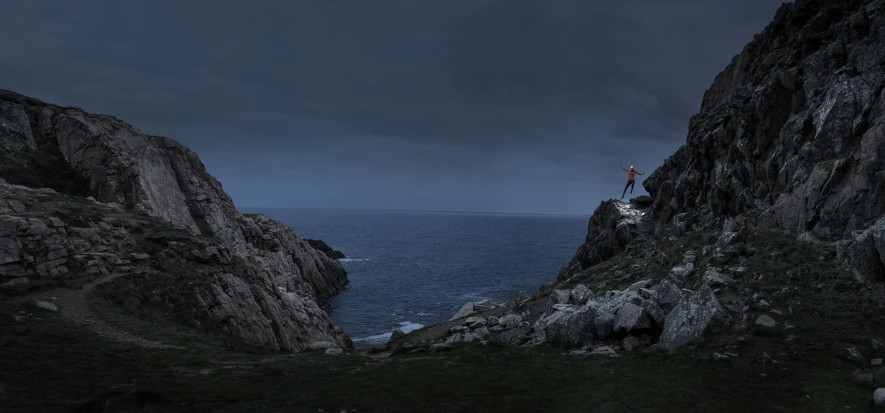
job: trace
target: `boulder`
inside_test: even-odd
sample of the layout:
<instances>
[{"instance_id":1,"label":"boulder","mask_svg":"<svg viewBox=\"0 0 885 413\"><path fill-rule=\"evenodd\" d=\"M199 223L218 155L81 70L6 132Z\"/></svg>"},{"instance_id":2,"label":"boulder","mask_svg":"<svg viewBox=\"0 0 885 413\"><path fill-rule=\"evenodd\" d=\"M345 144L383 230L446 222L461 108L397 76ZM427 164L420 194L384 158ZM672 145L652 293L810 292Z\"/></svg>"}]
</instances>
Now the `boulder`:
<instances>
[{"instance_id":1,"label":"boulder","mask_svg":"<svg viewBox=\"0 0 885 413\"><path fill-rule=\"evenodd\" d=\"M559 289L554 289L550 295L549 301L550 305L559 304L567 304L569 301L571 292L569 290Z\"/></svg>"},{"instance_id":2,"label":"boulder","mask_svg":"<svg viewBox=\"0 0 885 413\"><path fill-rule=\"evenodd\" d=\"M594 296L591 290L582 284L578 284L578 285L572 288L570 294L570 299L569 301L571 304L580 305L584 304L589 299L593 298Z\"/></svg>"},{"instance_id":3,"label":"boulder","mask_svg":"<svg viewBox=\"0 0 885 413\"><path fill-rule=\"evenodd\" d=\"M479 317L470 317L465 320L465 324L468 328L473 329L483 327L487 325L487 321L485 318Z\"/></svg>"},{"instance_id":4,"label":"boulder","mask_svg":"<svg viewBox=\"0 0 885 413\"><path fill-rule=\"evenodd\" d=\"M878 388L874 391L873 396L874 405L877 407L885 407L885 388Z\"/></svg>"},{"instance_id":5,"label":"boulder","mask_svg":"<svg viewBox=\"0 0 885 413\"><path fill-rule=\"evenodd\" d=\"M524 344L531 339L529 335L532 329L531 325L527 322L523 321L513 328L504 331L499 335L498 340L505 343L519 346Z\"/></svg>"},{"instance_id":6,"label":"boulder","mask_svg":"<svg viewBox=\"0 0 885 413\"><path fill-rule=\"evenodd\" d=\"M656 329L664 321L664 312L660 308L652 295L646 297L639 293L643 287L635 283L632 287L622 291L610 291L603 299L596 312L594 323L594 332L597 339L604 340L613 335L622 335L634 331Z\"/></svg>"},{"instance_id":7,"label":"boulder","mask_svg":"<svg viewBox=\"0 0 885 413\"><path fill-rule=\"evenodd\" d=\"M767 315L762 315L758 316L755 322L755 324L763 327L770 328L774 328L777 324L777 323L774 319Z\"/></svg>"},{"instance_id":8,"label":"boulder","mask_svg":"<svg viewBox=\"0 0 885 413\"><path fill-rule=\"evenodd\" d=\"M473 306L489 303L489 299L484 299L486 300L482 300L465 303L453 316L450 320L451 321L467 316L476 312Z\"/></svg>"},{"instance_id":9,"label":"boulder","mask_svg":"<svg viewBox=\"0 0 885 413\"><path fill-rule=\"evenodd\" d=\"M657 292L658 302L659 306L665 313L669 313L681 299L684 294L682 290L676 286L676 284L668 279L663 279L657 284L650 288Z\"/></svg>"},{"instance_id":10,"label":"boulder","mask_svg":"<svg viewBox=\"0 0 885 413\"><path fill-rule=\"evenodd\" d=\"M45 301L39 300L35 302L35 303L37 307L50 311L56 312L58 309L56 305L52 303Z\"/></svg>"},{"instance_id":11,"label":"boulder","mask_svg":"<svg viewBox=\"0 0 885 413\"><path fill-rule=\"evenodd\" d=\"M712 290L707 286L703 286L699 291L685 295L666 317L659 342L662 347L669 350L676 349L701 338L709 330L723 324L729 319L726 311L715 296Z\"/></svg>"},{"instance_id":12,"label":"boulder","mask_svg":"<svg viewBox=\"0 0 885 413\"><path fill-rule=\"evenodd\" d=\"M724 273L720 270L716 268L708 268L704 275L704 282L710 286L714 288L719 287L723 287L731 285L734 283L734 279L729 275Z\"/></svg>"},{"instance_id":13,"label":"boulder","mask_svg":"<svg viewBox=\"0 0 885 413\"><path fill-rule=\"evenodd\" d=\"M515 328L521 324L523 320L522 316L515 314L507 314L497 319L500 325L505 329L510 329Z\"/></svg>"},{"instance_id":14,"label":"boulder","mask_svg":"<svg viewBox=\"0 0 885 413\"><path fill-rule=\"evenodd\" d=\"M592 301L583 306L557 305L552 313L537 320L533 327L533 331L532 344L540 344L544 342L573 346L582 343L589 342L592 338L592 330L597 304Z\"/></svg>"}]
</instances>

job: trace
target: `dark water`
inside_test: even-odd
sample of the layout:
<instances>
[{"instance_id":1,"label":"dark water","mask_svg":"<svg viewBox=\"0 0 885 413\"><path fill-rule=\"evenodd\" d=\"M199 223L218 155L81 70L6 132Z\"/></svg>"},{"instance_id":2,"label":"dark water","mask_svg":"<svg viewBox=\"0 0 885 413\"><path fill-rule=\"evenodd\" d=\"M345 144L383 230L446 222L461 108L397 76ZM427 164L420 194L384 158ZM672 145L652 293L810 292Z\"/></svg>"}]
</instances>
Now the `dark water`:
<instances>
[{"instance_id":1,"label":"dark water","mask_svg":"<svg viewBox=\"0 0 885 413\"><path fill-rule=\"evenodd\" d=\"M586 217L574 216L391 211L285 209L250 209L250 212L261 212L291 226L300 237L321 239L349 257L341 260L350 281L346 291L333 298L331 319L353 339L356 346L362 347L385 343L393 330L398 328L407 331L449 319L463 303L487 298L497 300L512 299L519 290L536 291L539 286L554 280L560 268L566 264L586 235Z\"/></svg>"}]
</instances>

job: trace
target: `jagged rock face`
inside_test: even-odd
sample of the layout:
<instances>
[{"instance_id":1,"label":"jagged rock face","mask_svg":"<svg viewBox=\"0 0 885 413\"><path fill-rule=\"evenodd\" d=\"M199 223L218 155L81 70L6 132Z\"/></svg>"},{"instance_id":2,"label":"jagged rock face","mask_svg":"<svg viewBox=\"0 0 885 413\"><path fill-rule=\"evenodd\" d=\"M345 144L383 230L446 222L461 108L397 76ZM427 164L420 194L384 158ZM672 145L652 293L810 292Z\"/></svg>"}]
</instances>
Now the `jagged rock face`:
<instances>
[{"instance_id":1,"label":"jagged rock face","mask_svg":"<svg viewBox=\"0 0 885 413\"><path fill-rule=\"evenodd\" d=\"M653 210L660 228L672 230L681 225L683 230L717 229L727 217L736 217L738 223L781 228L829 241L850 238L853 231L868 229L885 211L885 9L885 1L849 1L801 0L782 6L772 23L752 40L717 78L704 96L701 111L691 119L687 142L643 183L654 199Z\"/></svg>"},{"instance_id":2,"label":"jagged rock face","mask_svg":"<svg viewBox=\"0 0 885 413\"><path fill-rule=\"evenodd\" d=\"M631 200L631 203L625 203L614 200L603 201L591 217L588 224L588 234L585 240L569 263L565 273L560 274L560 278L587 268L606 260L621 252L624 248L636 235L646 211L640 206L646 206L648 196Z\"/></svg>"},{"instance_id":3,"label":"jagged rock face","mask_svg":"<svg viewBox=\"0 0 885 413\"><path fill-rule=\"evenodd\" d=\"M322 308L328 309L327 300L346 286L346 274L340 263L293 234L291 229L262 215L246 216L238 212L218 181L208 174L196 154L171 139L146 135L112 116L89 114L74 108L63 108L0 89L0 177L14 184L53 186L58 191L75 195L91 195L99 202L116 204L126 210L137 211L211 240L221 250L244 263L246 272L216 275L216 288L198 292L207 312L228 324L227 329L249 341L277 349L304 349L314 339L349 346L350 340L333 325ZM40 167L25 160L54 159L53 174L70 177L60 181L40 171ZM17 259L15 275L37 265ZM11 236L5 251L17 248L21 242ZM15 254L0 251L2 256Z\"/></svg>"}]
</instances>

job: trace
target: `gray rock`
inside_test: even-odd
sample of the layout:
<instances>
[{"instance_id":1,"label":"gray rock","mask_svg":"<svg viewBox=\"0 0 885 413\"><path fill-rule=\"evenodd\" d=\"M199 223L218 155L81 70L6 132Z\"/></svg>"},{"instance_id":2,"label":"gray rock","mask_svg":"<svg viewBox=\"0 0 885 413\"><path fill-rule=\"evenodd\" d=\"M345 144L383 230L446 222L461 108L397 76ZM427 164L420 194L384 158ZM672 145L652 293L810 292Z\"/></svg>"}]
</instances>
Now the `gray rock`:
<instances>
[{"instance_id":1,"label":"gray rock","mask_svg":"<svg viewBox=\"0 0 885 413\"><path fill-rule=\"evenodd\" d=\"M842 358L849 361L864 362L864 358L860 352L856 347L848 347L843 350L841 356Z\"/></svg>"},{"instance_id":2,"label":"gray rock","mask_svg":"<svg viewBox=\"0 0 885 413\"><path fill-rule=\"evenodd\" d=\"M725 323L728 318L727 313L708 286L704 286L699 291L685 295L671 312L667 314L660 340L661 347L671 350L681 347L702 337L710 329Z\"/></svg>"},{"instance_id":3,"label":"gray rock","mask_svg":"<svg viewBox=\"0 0 885 413\"><path fill-rule=\"evenodd\" d=\"M583 305L589 299L594 298L593 293L586 286L582 284L578 284L577 286L573 287L570 293L570 303L577 305Z\"/></svg>"},{"instance_id":4,"label":"gray rock","mask_svg":"<svg viewBox=\"0 0 885 413\"><path fill-rule=\"evenodd\" d=\"M35 302L35 303L37 307L50 311L56 312L58 309L56 305L52 303L45 301L39 300Z\"/></svg>"},{"instance_id":5,"label":"gray rock","mask_svg":"<svg viewBox=\"0 0 885 413\"><path fill-rule=\"evenodd\" d=\"M777 323L774 319L768 316L763 314L756 318L755 324L764 327L768 328L772 328L776 327Z\"/></svg>"},{"instance_id":6,"label":"gray rock","mask_svg":"<svg viewBox=\"0 0 885 413\"><path fill-rule=\"evenodd\" d=\"M734 279L727 274L723 273L719 270L715 268L708 268L704 275L704 281L710 286L714 288L718 287L729 286L734 283Z\"/></svg>"},{"instance_id":7,"label":"gray rock","mask_svg":"<svg viewBox=\"0 0 885 413\"><path fill-rule=\"evenodd\" d=\"M313 351L320 350L324 350L337 347L335 343L328 341L316 341L309 344L306 349Z\"/></svg>"},{"instance_id":8,"label":"gray rock","mask_svg":"<svg viewBox=\"0 0 885 413\"><path fill-rule=\"evenodd\" d=\"M679 282L684 282L687 276L694 271L694 264L690 262L684 264L675 266L670 269L670 274L673 278Z\"/></svg>"},{"instance_id":9,"label":"gray rock","mask_svg":"<svg viewBox=\"0 0 885 413\"><path fill-rule=\"evenodd\" d=\"M664 279L651 288L657 292L658 302L659 306L665 313L669 313L678 303L684 294L682 290L677 287L673 282L667 279Z\"/></svg>"},{"instance_id":10,"label":"gray rock","mask_svg":"<svg viewBox=\"0 0 885 413\"><path fill-rule=\"evenodd\" d=\"M872 367L873 366L881 366L883 363L883 359L881 358L873 358L870 363Z\"/></svg>"},{"instance_id":11,"label":"gray rock","mask_svg":"<svg viewBox=\"0 0 885 413\"><path fill-rule=\"evenodd\" d=\"M877 407L885 407L885 388L878 388L874 391L873 396L874 405Z\"/></svg>"},{"instance_id":12,"label":"gray rock","mask_svg":"<svg viewBox=\"0 0 885 413\"><path fill-rule=\"evenodd\" d=\"M436 352L450 350L453 348L452 346L447 344L441 343L433 343L435 344L431 344L430 349L432 352Z\"/></svg>"},{"instance_id":13,"label":"gray rock","mask_svg":"<svg viewBox=\"0 0 885 413\"><path fill-rule=\"evenodd\" d=\"M487 322L485 318L479 317L470 317L465 320L465 324L468 328L473 329L486 326Z\"/></svg>"},{"instance_id":14,"label":"gray rock","mask_svg":"<svg viewBox=\"0 0 885 413\"><path fill-rule=\"evenodd\" d=\"M639 205L627 204L613 200L601 202L589 220L587 237L567 266L567 271L561 272L557 278L561 281L566 279L570 276L612 257L624 250L626 246L639 232L639 226L646 216L646 209Z\"/></svg>"},{"instance_id":15,"label":"gray rock","mask_svg":"<svg viewBox=\"0 0 885 413\"><path fill-rule=\"evenodd\" d=\"M519 315L515 314L506 314L498 319L500 324L503 328L508 329L516 328L523 321L523 317Z\"/></svg>"},{"instance_id":16,"label":"gray rock","mask_svg":"<svg viewBox=\"0 0 885 413\"><path fill-rule=\"evenodd\" d=\"M459 318L465 317L476 312L474 309L474 306L482 304L486 304L490 301L486 299L482 300L465 303L453 316L449 321L455 320Z\"/></svg>"},{"instance_id":17,"label":"gray rock","mask_svg":"<svg viewBox=\"0 0 885 413\"><path fill-rule=\"evenodd\" d=\"M597 309L594 324L595 336L601 340L605 340L612 334L621 334L636 330L643 330L651 328L663 322L664 318L664 313L653 299L647 298L640 294L641 287L637 286L634 290L614 291L609 292Z\"/></svg>"},{"instance_id":18,"label":"gray rock","mask_svg":"<svg viewBox=\"0 0 885 413\"><path fill-rule=\"evenodd\" d=\"M588 342L592 337L593 322L597 304L592 301L583 306L557 305L555 311L548 315L538 319L533 327L534 332L531 340L533 344L540 344L544 342L572 345Z\"/></svg>"},{"instance_id":19,"label":"gray rock","mask_svg":"<svg viewBox=\"0 0 885 413\"><path fill-rule=\"evenodd\" d=\"M550 295L550 305L559 304L568 304L570 297L570 291L562 289L554 289Z\"/></svg>"},{"instance_id":20,"label":"gray rock","mask_svg":"<svg viewBox=\"0 0 885 413\"><path fill-rule=\"evenodd\" d=\"M619 357L618 353L610 346L599 346L594 348L588 355L596 355L614 357Z\"/></svg>"},{"instance_id":21,"label":"gray rock","mask_svg":"<svg viewBox=\"0 0 885 413\"><path fill-rule=\"evenodd\" d=\"M340 348L336 347L331 347L333 348L329 348L325 349L324 354L329 355L335 356L342 355L344 351Z\"/></svg>"},{"instance_id":22,"label":"gray rock","mask_svg":"<svg viewBox=\"0 0 885 413\"><path fill-rule=\"evenodd\" d=\"M514 299L514 305L519 306L523 305L526 302L531 299L531 295L525 291L519 291L516 295Z\"/></svg>"},{"instance_id":23,"label":"gray rock","mask_svg":"<svg viewBox=\"0 0 885 413\"><path fill-rule=\"evenodd\" d=\"M445 344L469 343L481 341L482 339L479 334L472 332L465 333L456 333L450 336L445 342Z\"/></svg>"},{"instance_id":24,"label":"gray rock","mask_svg":"<svg viewBox=\"0 0 885 413\"><path fill-rule=\"evenodd\" d=\"M526 322L522 322L516 327L502 332L498 338L501 342L519 346L524 344L530 340L529 332L531 331L531 326Z\"/></svg>"}]
</instances>

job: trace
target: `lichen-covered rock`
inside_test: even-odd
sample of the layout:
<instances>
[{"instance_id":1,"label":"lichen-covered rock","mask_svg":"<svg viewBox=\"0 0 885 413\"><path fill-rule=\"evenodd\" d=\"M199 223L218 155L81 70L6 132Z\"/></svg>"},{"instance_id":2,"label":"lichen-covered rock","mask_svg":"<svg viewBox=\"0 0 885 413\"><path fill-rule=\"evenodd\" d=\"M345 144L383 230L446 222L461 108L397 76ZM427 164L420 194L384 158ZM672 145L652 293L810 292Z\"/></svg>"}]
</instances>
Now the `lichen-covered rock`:
<instances>
[{"instance_id":1,"label":"lichen-covered rock","mask_svg":"<svg viewBox=\"0 0 885 413\"><path fill-rule=\"evenodd\" d=\"M594 318L598 304L592 301L582 306L576 306L565 304L556 304L551 314L537 320L533 327L534 332L530 344L535 345L545 343L562 344L572 346L591 341L593 336L592 331Z\"/></svg>"},{"instance_id":2,"label":"lichen-covered rock","mask_svg":"<svg viewBox=\"0 0 885 413\"><path fill-rule=\"evenodd\" d=\"M632 331L659 330L664 320L664 312L660 308L656 300L656 295L642 294L641 289L649 283L642 281L622 291L609 291L605 297L601 298L594 322L594 333L597 339L606 340L612 336L622 336Z\"/></svg>"},{"instance_id":3,"label":"lichen-covered rock","mask_svg":"<svg viewBox=\"0 0 885 413\"><path fill-rule=\"evenodd\" d=\"M662 348L672 350L681 347L700 338L709 330L725 323L729 315L708 286L704 286L699 291L685 295L671 312L666 316L659 342Z\"/></svg>"}]
</instances>

